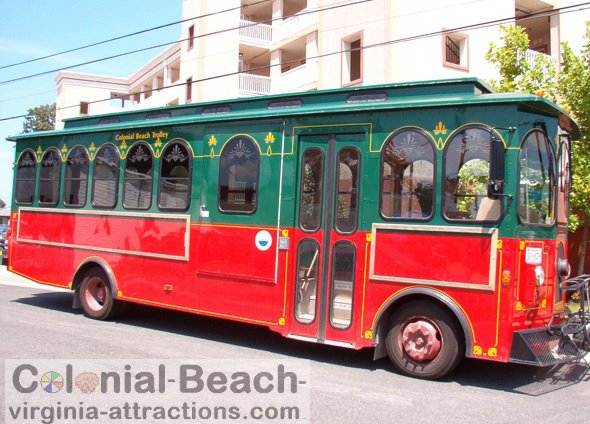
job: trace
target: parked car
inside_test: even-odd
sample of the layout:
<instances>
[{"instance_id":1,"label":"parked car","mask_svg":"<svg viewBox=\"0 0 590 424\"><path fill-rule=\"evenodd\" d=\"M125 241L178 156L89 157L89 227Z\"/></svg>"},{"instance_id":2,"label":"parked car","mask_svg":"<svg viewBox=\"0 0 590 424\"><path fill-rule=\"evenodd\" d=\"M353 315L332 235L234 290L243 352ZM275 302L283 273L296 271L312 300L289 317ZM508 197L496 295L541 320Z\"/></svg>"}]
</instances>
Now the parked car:
<instances>
[{"instance_id":1,"label":"parked car","mask_svg":"<svg viewBox=\"0 0 590 424\"><path fill-rule=\"evenodd\" d=\"M8 256L8 230L9 228L7 224L3 224L5 225L0 226L0 258L2 263L4 264L7 262Z\"/></svg>"}]
</instances>

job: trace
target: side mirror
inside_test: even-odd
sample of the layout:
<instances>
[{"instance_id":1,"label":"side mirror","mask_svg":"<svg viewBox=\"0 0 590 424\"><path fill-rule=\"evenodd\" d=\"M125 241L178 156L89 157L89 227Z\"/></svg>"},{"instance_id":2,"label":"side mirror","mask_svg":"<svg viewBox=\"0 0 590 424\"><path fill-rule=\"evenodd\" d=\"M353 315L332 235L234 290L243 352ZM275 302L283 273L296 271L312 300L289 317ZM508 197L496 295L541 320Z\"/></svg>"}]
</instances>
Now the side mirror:
<instances>
[{"instance_id":1,"label":"side mirror","mask_svg":"<svg viewBox=\"0 0 590 424\"><path fill-rule=\"evenodd\" d=\"M493 135L491 136L490 155L490 160L489 179L487 189L487 196L492 199L502 198L504 181L505 159L505 148L501 140Z\"/></svg>"}]
</instances>

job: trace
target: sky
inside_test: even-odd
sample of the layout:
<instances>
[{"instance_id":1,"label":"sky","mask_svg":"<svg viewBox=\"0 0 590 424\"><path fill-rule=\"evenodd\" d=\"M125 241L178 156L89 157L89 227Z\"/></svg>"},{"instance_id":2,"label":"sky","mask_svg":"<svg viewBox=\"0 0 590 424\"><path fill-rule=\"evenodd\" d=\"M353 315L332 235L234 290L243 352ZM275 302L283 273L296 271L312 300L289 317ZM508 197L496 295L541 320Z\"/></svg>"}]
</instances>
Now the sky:
<instances>
[{"instance_id":1,"label":"sky","mask_svg":"<svg viewBox=\"0 0 590 424\"><path fill-rule=\"evenodd\" d=\"M26 114L30 108L55 102L56 94L56 71L43 76L30 78L17 82L3 82L13 79L70 66L96 59L168 42L174 42L180 38L180 24L175 25L99 46L17 66L6 66L75 48L157 26L180 21L182 17L182 0L0 0L0 198L10 205L12 189L14 154L14 143L6 141L6 137L22 133L24 119L1 120L5 118ZM156 49L111 60L69 69L71 71L113 76L127 77L165 49L161 47Z\"/></svg>"}]
</instances>

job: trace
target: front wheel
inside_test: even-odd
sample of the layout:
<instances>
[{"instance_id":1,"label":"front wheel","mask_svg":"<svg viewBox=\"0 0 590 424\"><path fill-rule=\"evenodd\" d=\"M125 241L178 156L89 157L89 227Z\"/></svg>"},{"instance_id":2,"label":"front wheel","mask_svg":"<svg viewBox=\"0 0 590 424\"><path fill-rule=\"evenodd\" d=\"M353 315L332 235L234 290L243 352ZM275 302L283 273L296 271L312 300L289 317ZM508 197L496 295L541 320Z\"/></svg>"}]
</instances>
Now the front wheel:
<instances>
[{"instance_id":1,"label":"front wheel","mask_svg":"<svg viewBox=\"0 0 590 424\"><path fill-rule=\"evenodd\" d=\"M414 377L426 379L438 379L450 373L458 364L464 355L465 348L462 336L455 319L447 310L435 303L424 301L413 301L402 306L393 314L389 330L385 341L388 354L395 367L404 374Z\"/></svg>"},{"instance_id":2,"label":"front wheel","mask_svg":"<svg viewBox=\"0 0 590 424\"><path fill-rule=\"evenodd\" d=\"M114 300L110 284L105 274L101 269L93 268L88 271L85 275L80 286L79 295L79 300L85 315L93 319L102 320L111 319L119 315L122 310L123 306L122 302Z\"/></svg>"}]
</instances>

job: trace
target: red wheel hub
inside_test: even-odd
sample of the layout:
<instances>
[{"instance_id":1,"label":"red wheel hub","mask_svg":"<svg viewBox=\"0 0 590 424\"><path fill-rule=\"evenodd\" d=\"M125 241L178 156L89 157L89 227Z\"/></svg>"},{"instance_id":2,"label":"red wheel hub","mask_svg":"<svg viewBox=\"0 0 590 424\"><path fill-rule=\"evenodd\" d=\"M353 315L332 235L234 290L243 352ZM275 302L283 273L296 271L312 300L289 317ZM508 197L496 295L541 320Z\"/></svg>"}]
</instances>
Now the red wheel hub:
<instances>
[{"instance_id":1,"label":"red wheel hub","mask_svg":"<svg viewBox=\"0 0 590 424\"><path fill-rule=\"evenodd\" d=\"M442 343L440 339L438 330L431 322L423 320L420 320L410 323L404 327L402 334L402 347L406 355L412 360L416 362L422 362L429 361L437 357L440 352Z\"/></svg>"}]
</instances>

